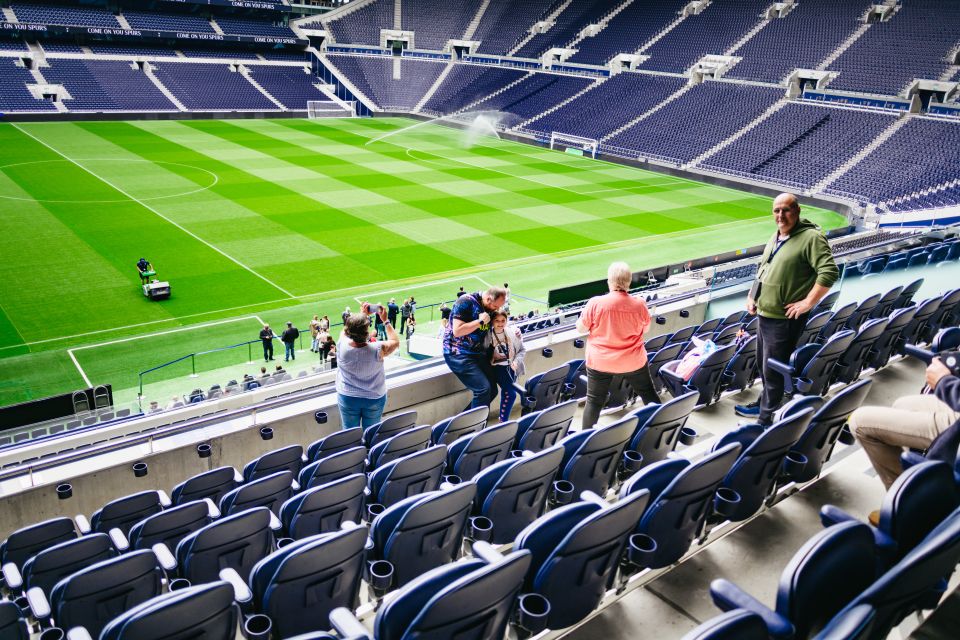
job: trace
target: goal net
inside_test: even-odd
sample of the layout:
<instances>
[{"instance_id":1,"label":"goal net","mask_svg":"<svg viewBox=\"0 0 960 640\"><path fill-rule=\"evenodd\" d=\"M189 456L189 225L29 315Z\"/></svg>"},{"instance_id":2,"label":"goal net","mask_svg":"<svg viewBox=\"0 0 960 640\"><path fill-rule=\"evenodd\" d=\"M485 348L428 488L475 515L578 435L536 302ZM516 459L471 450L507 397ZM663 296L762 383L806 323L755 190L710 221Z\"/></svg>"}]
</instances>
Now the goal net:
<instances>
[{"instance_id":1,"label":"goal net","mask_svg":"<svg viewBox=\"0 0 960 640\"><path fill-rule=\"evenodd\" d=\"M561 149L573 154L580 155L588 154L595 159L598 151L599 144L598 140L564 133L552 132L550 138L550 149Z\"/></svg>"},{"instance_id":2,"label":"goal net","mask_svg":"<svg viewBox=\"0 0 960 640\"><path fill-rule=\"evenodd\" d=\"M312 119L336 117L340 118L345 117L354 117L356 113L355 101L347 101L339 102L331 100L320 100L318 101L307 101L307 108L308 118Z\"/></svg>"}]
</instances>

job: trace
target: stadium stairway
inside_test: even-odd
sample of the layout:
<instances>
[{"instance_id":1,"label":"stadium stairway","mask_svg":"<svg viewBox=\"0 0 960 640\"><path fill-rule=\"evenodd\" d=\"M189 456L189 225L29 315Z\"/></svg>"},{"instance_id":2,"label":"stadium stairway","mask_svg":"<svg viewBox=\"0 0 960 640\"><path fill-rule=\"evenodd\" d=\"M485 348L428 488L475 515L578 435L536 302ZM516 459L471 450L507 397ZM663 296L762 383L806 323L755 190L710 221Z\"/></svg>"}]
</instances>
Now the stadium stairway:
<instances>
[{"instance_id":1,"label":"stadium stairway","mask_svg":"<svg viewBox=\"0 0 960 640\"><path fill-rule=\"evenodd\" d=\"M563 0L552 13L545 17L541 22L549 23L551 26L555 24L558 17L564 11L572 4L573 0ZM528 35L520 40L513 48L508 51L507 56L514 56L528 44L537 34L534 29L536 25L531 25Z\"/></svg>"},{"instance_id":2,"label":"stadium stairway","mask_svg":"<svg viewBox=\"0 0 960 640\"><path fill-rule=\"evenodd\" d=\"M664 100L658 104L617 129L609 133L602 138L601 142L612 138L627 130L653 115L663 108L684 95L688 91L693 88L694 84L687 84Z\"/></svg>"},{"instance_id":3,"label":"stadium stairway","mask_svg":"<svg viewBox=\"0 0 960 640\"><path fill-rule=\"evenodd\" d=\"M683 11L677 18L667 25L635 51L634 54L641 55L648 49L654 45L660 40L666 36L674 29L680 25L689 15L688 11Z\"/></svg>"},{"instance_id":4,"label":"stadium stairway","mask_svg":"<svg viewBox=\"0 0 960 640\"><path fill-rule=\"evenodd\" d=\"M249 68L242 64L239 68L240 74L245 77L248 82L252 85L267 98L283 111L288 111L287 107L272 95L258 82L252 77Z\"/></svg>"},{"instance_id":5,"label":"stadium stairway","mask_svg":"<svg viewBox=\"0 0 960 640\"><path fill-rule=\"evenodd\" d=\"M413 109L411 113L420 113L423 108L436 92L454 68L455 61L451 59L435 81L419 101Z\"/></svg>"},{"instance_id":6,"label":"stadium stairway","mask_svg":"<svg viewBox=\"0 0 960 640\"><path fill-rule=\"evenodd\" d=\"M789 102L785 99L781 99L772 105L757 118L725 140L721 142L689 162L687 167L695 167L742 137L747 134L768 118L784 107Z\"/></svg>"},{"instance_id":7,"label":"stadium stairway","mask_svg":"<svg viewBox=\"0 0 960 640\"><path fill-rule=\"evenodd\" d=\"M482 0L482 1L471 21L462 35L462 39L468 41L472 39L492 0Z\"/></svg>"},{"instance_id":8,"label":"stadium stairway","mask_svg":"<svg viewBox=\"0 0 960 640\"><path fill-rule=\"evenodd\" d=\"M825 70L852 46L871 28L872 24L864 20L864 24L857 29L816 67L817 70Z\"/></svg>"},{"instance_id":9,"label":"stadium stairway","mask_svg":"<svg viewBox=\"0 0 960 640\"><path fill-rule=\"evenodd\" d=\"M610 78L600 78L567 98L556 104L539 114L513 127L514 130L523 130L529 125L565 106L583 95L596 88L608 80Z\"/></svg>"},{"instance_id":10,"label":"stadium stairway","mask_svg":"<svg viewBox=\"0 0 960 640\"><path fill-rule=\"evenodd\" d=\"M160 80L153 72L153 66L148 63L143 65L143 71L146 76L161 92L168 100L176 106L179 111L184 112L189 111L186 107Z\"/></svg>"},{"instance_id":11,"label":"stadium stairway","mask_svg":"<svg viewBox=\"0 0 960 640\"><path fill-rule=\"evenodd\" d=\"M605 14L595 25L585 25L584 29L572 40L566 44L566 48L576 48L578 44L588 37L595 37L599 36L613 18L632 4L636 0L625 0ZM591 35L589 27L595 26L596 30Z\"/></svg>"},{"instance_id":12,"label":"stadium stairway","mask_svg":"<svg viewBox=\"0 0 960 640\"><path fill-rule=\"evenodd\" d=\"M911 116L904 114L882 132L869 144L811 188L810 193L822 193L840 178L868 156L890 138L905 125L909 122Z\"/></svg>"}]
</instances>

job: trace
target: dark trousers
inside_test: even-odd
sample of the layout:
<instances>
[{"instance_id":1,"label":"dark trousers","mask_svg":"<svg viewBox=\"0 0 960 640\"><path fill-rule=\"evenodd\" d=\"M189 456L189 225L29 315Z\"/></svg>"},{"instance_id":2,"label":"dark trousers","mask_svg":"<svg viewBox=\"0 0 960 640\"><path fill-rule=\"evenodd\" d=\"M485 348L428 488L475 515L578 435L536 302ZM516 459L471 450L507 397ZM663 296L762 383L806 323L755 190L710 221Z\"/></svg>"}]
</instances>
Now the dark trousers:
<instances>
[{"instance_id":1,"label":"dark trousers","mask_svg":"<svg viewBox=\"0 0 960 640\"><path fill-rule=\"evenodd\" d=\"M602 372L587 368L587 391L586 402L582 418L582 429L590 429L596 424L602 409L606 403L611 383L615 375L621 375L627 380L631 387L644 403L659 403L660 399L653 385L647 365L633 372L622 374L615 374Z\"/></svg>"},{"instance_id":2,"label":"dark trousers","mask_svg":"<svg viewBox=\"0 0 960 640\"><path fill-rule=\"evenodd\" d=\"M497 392L497 380L489 359L486 355L471 355L445 354L444 358L449 368L473 395L472 400L465 410L483 406L489 406Z\"/></svg>"},{"instance_id":3,"label":"dark trousers","mask_svg":"<svg viewBox=\"0 0 960 640\"><path fill-rule=\"evenodd\" d=\"M518 395L517 388L513 385L516 381L516 374L512 367L508 365L498 365L492 367L495 373L498 384L501 390L500 397L499 419L501 423L507 422Z\"/></svg>"},{"instance_id":4,"label":"dark trousers","mask_svg":"<svg viewBox=\"0 0 960 640\"><path fill-rule=\"evenodd\" d=\"M262 340L264 356L265 361L272 360L273 358L273 345L272 340Z\"/></svg>"},{"instance_id":5,"label":"dark trousers","mask_svg":"<svg viewBox=\"0 0 960 640\"><path fill-rule=\"evenodd\" d=\"M784 380L781 374L766 365L770 357L786 364L796 347L807 320L807 314L797 319L776 319L760 317L758 322L757 345L760 367L760 374L763 387L760 398L760 411L757 423L770 426L773 414L782 402L784 394Z\"/></svg>"},{"instance_id":6,"label":"dark trousers","mask_svg":"<svg viewBox=\"0 0 960 640\"><path fill-rule=\"evenodd\" d=\"M402 316L401 318L400 333L402 334L404 333L404 329L408 320L408 316Z\"/></svg>"}]
</instances>

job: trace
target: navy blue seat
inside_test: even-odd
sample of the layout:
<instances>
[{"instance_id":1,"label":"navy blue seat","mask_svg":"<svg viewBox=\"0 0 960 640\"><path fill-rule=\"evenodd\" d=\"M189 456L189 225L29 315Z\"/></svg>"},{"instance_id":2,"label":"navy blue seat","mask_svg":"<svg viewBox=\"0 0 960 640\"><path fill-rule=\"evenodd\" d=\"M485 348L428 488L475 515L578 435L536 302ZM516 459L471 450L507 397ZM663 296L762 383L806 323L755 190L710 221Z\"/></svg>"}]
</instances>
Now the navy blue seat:
<instances>
[{"instance_id":1,"label":"navy blue seat","mask_svg":"<svg viewBox=\"0 0 960 640\"><path fill-rule=\"evenodd\" d=\"M900 285L883 294L872 311L869 317L874 318L888 317L894 309L896 301L898 300L904 288Z\"/></svg>"},{"instance_id":2,"label":"navy blue seat","mask_svg":"<svg viewBox=\"0 0 960 640\"><path fill-rule=\"evenodd\" d=\"M295 479L297 477L304 463L302 445L291 445L267 453L251 461L244 467L243 472L244 481L248 482L286 470L290 472Z\"/></svg>"},{"instance_id":3,"label":"navy blue seat","mask_svg":"<svg viewBox=\"0 0 960 640\"><path fill-rule=\"evenodd\" d=\"M648 353L649 354L662 348L668 344L672 335L671 333L666 333L646 339L645 337L645 347Z\"/></svg>"},{"instance_id":4,"label":"navy blue seat","mask_svg":"<svg viewBox=\"0 0 960 640\"><path fill-rule=\"evenodd\" d=\"M683 343L687 343L696 333L700 325L689 325L678 330L671 335L669 342L670 344Z\"/></svg>"},{"instance_id":5,"label":"navy blue seat","mask_svg":"<svg viewBox=\"0 0 960 640\"><path fill-rule=\"evenodd\" d=\"M214 518L219 517L220 511L208 500L199 500L185 503L148 517L131 527L128 537L131 549L149 549L158 543L164 544L170 549L175 549L180 540L212 522Z\"/></svg>"},{"instance_id":6,"label":"navy blue seat","mask_svg":"<svg viewBox=\"0 0 960 640\"><path fill-rule=\"evenodd\" d=\"M943 243L933 248L930 252L928 263L931 264L936 264L947 260L951 249L950 245Z\"/></svg>"},{"instance_id":7,"label":"navy blue seat","mask_svg":"<svg viewBox=\"0 0 960 640\"><path fill-rule=\"evenodd\" d=\"M927 264L929 257L929 253L922 251L917 253L912 254L908 259L907 266L912 267L921 266Z\"/></svg>"},{"instance_id":8,"label":"navy blue seat","mask_svg":"<svg viewBox=\"0 0 960 640\"><path fill-rule=\"evenodd\" d=\"M479 473L474 479L477 486L477 494L473 513L477 516L485 516L494 523L491 541L495 544L504 544L511 541L525 527L543 514L556 476L564 456L563 448L556 446L532 455L502 461L491 466ZM572 499L572 488L567 492Z\"/></svg>"},{"instance_id":9,"label":"navy blue seat","mask_svg":"<svg viewBox=\"0 0 960 640\"><path fill-rule=\"evenodd\" d=\"M942 297L934 297L922 301L917 304L917 310L910 323L901 331L901 344L917 344L922 343L927 335L930 322L938 310L942 301Z\"/></svg>"},{"instance_id":10,"label":"navy blue seat","mask_svg":"<svg viewBox=\"0 0 960 640\"><path fill-rule=\"evenodd\" d=\"M586 375L586 365L584 360L580 359L567 361L568 371L566 383L571 386L566 387L568 399L583 399L586 395L587 384L584 378Z\"/></svg>"},{"instance_id":11,"label":"navy blue seat","mask_svg":"<svg viewBox=\"0 0 960 640\"><path fill-rule=\"evenodd\" d=\"M520 399L525 414L535 410L541 411L554 406L561 402L566 392L570 392L574 390L567 387L567 376L569 372L569 365L565 363L529 378L525 385L526 395Z\"/></svg>"},{"instance_id":12,"label":"navy blue seat","mask_svg":"<svg viewBox=\"0 0 960 640\"><path fill-rule=\"evenodd\" d=\"M114 528L119 529L126 535L134 524L151 515L158 513L171 504L165 493L158 491L144 491L111 501L93 514L90 521L92 530L105 533Z\"/></svg>"},{"instance_id":13,"label":"navy blue seat","mask_svg":"<svg viewBox=\"0 0 960 640\"><path fill-rule=\"evenodd\" d=\"M367 448L371 448L383 440L415 426L417 419L417 411L409 411L393 415L363 430L363 443Z\"/></svg>"},{"instance_id":14,"label":"navy blue seat","mask_svg":"<svg viewBox=\"0 0 960 640\"><path fill-rule=\"evenodd\" d=\"M448 475L455 475L464 480L469 480L482 470L496 463L507 459L514 445L519 424L515 420L489 427L479 432L461 437L454 442L448 447L446 471Z\"/></svg>"},{"instance_id":15,"label":"navy blue seat","mask_svg":"<svg viewBox=\"0 0 960 640\"><path fill-rule=\"evenodd\" d=\"M566 436L577 407L577 401L570 400L546 409L525 415L518 421L518 430L514 449L524 450L537 452L554 445Z\"/></svg>"},{"instance_id":16,"label":"navy blue seat","mask_svg":"<svg viewBox=\"0 0 960 640\"><path fill-rule=\"evenodd\" d=\"M503 557L483 542L474 546L475 557L448 564L428 572L410 583L382 606L373 623L374 631L372 636L348 609L336 609L330 619L340 637L353 639L400 640L406 639L429 640L448 640L452 638L502 639L530 563L530 552L517 551Z\"/></svg>"},{"instance_id":17,"label":"navy blue seat","mask_svg":"<svg viewBox=\"0 0 960 640\"><path fill-rule=\"evenodd\" d=\"M884 331L874 344L873 348L867 358L865 364L869 368L879 369L887 365L891 356L895 353L901 351L904 344L901 340L902 332L911 322L917 310L917 306L911 306L906 308L893 310L890 314L888 323Z\"/></svg>"},{"instance_id":18,"label":"navy blue seat","mask_svg":"<svg viewBox=\"0 0 960 640\"><path fill-rule=\"evenodd\" d=\"M920 337L923 342L929 342L940 329L956 325L956 311L959 304L960 306L960 289L954 289L944 294L935 314L929 319L924 334Z\"/></svg>"},{"instance_id":19,"label":"navy blue seat","mask_svg":"<svg viewBox=\"0 0 960 640\"><path fill-rule=\"evenodd\" d=\"M379 467L368 475L369 502L389 506L407 497L421 493L436 490L439 486L446 459L447 449L443 444L410 454Z\"/></svg>"},{"instance_id":20,"label":"navy blue seat","mask_svg":"<svg viewBox=\"0 0 960 640\"><path fill-rule=\"evenodd\" d=\"M679 358L681 353L687 344L684 343L674 343L662 347L655 351L648 351L648 370L655 389L658 393L662 392L664 385L659 373L664 365Z\"/></svg>"},{"instance_id":21,"label":"navy blue seat","mask_svg":"<svg viewBox=\"0 0 960 640\"><path fill-rule=\"evenodd\" d=\"M846 523L817 533L800 548L781 573L775 608L771 609L726 579L713 580L710 590L713 601L721 610L746 609L762 617L772 638L808 638L823 627L858 594L872 583L876 576L872 535L868 526L858 523Z\"/></svg>"},{"instance_id":22,"label":"navy blue seat","mask_svg":"<svg viewBox=\"0 0 960 640\"><path fill-rule=\"evenodd\" d=\"M736 344L727 344L719 347L705 358L689 380L685 380L675 372L680 361L676 360L666 364L661 368L659 374L667 389L673 397L678 397L692 391L699 392L698 405L703 406L711 404L720 394L724 370L736 351Z\"/></svg>"},{"instance_id":23,"label":"navy blue seat","mask_svg":"<svg viewBox=\"0 0 960 640\"><path fill-rule=\"evenodd\" d=\"M295 495L282 504L279 514L286 536L298 539L302 539L310 536L338 531L345 522L359 523L363 517L364 492L366 485L366 475L357 473L313 487Z\"/></svg>"},{"instance_id":24,"label":"navy blue seat","mask_svg":"<svg viewBox=\"0 0 960 640\"><path fill-rule=\"evenodd\" d=\"M735 340L742 329L742 325L728 325L723 327L714 333L705 335L704 337L713 340L716 344L721 345L727 344Z\"/></svg>"},{"instance_id":25,"label":"navy blue seat","mask_svg":"<svg viewBox=\"0 0 960 640\"><path fill-rule=\"evenodd\" d=\"M913 299L916 294L924 282L924 278L919 278L904 287L893 308L904 308L913 304Z\"/></svg>"},{"instance_id":26,"label":"navy blue seat","mask_svg":"<svg viewBox=\"0 0 960 640\"><path fill-rule=\"evenodd\" d=\"M257 507L240 513L222 518L191 534L183 539L176 548L179 575L195 584L217 580L221 569L232 568L245 580L256 563L271 552L274 546L274 535L270 527L272 520L271 511L265 507Z\"/></svg>"},{"instance_id":27,"label":"navy blue seat","mask_svg":"<svg viewBox=\"0 0 960 640\"><path fill-rule=\"evenodd\" d=\"M328 626L325 622L334 608L343 607L354 609L359 605L359 590L364 568L364 549L367 539L367 528L359 526L348 530L309 537L286 546L258 562L251 572L249 583L253 598L253 609L270 618L272 637L290 638Z\"/></svg>"},{"instance_id":28,"label":"navy blue seat","mask_svg":"<svg viewBox=\"0 0 960 640\"><path fill-rule=\"evenodd\" d=\"M739 497L739 501L717 517L733 521L742 521L757 513L767 500L775 494L778 483L791 465L801 468L805 466L806 458L793 453L788 463L788 456L809 424L814 413L812 407L791 415L767 428L757 425L746 425L729 432L720 438L714 448L714 452L731 443L739 443L742 447L742 452L721 483L721 488L735 492Z\"/></svg>"},{"instance_id":29,"label":"navy blue seat","mask_svg":"<svg viewBox=\"0 0 960 640\"><path fill-rule=\"evenodd\" d=\"M574 488L574 496L584 491L591 491L602 496L615 484L618 471L625 469L624 453L637 428L638 420L636 416L628 416L612 424L579 431L569 435L558 444L565 450L558 478L571 483ZM635 455L632 460L641 462Z\"/></svg>"},{"instance_id":30,"label":"navy blue seat","mask_svg":"<svg viewBox=\"0 0 960 640\"><path fill-rule=\"evenodd\" d=\"M864 368L867 360L873 351L874 346L884 332L889 321L887 318L879 318L865 321L860 327L847 349L839 358L835 367L833 376L835 381L847 384L851 383L857 379Z\"/></svg>"},{"instance_id":31,"label":"navy blue seat","mask_svg":"<svg viewBox=\"0 0 960 640\"><path fill-rule=\"evenodd\" d=\"M586 492L581 501L555 509L520 532L513 545L514 550L528 550L533 558L525 580L525 591L541 594L550 602L550 611L546 621L547 627L556 630L575 624L587 616L598 606L614 577L630 536L648 503L649 493L641 491L627 496L613 504L609 504L592 492Z\"/></svg>"},{"instance_id":32,"label":"navy blue seat","mask_svg":"<svg viewBox=\"0 0 960 640\"><path fill-rule=\"evenodd\" d=\"M462 436L482 430L486 425L489 412L489 407L476 407L441 421L432 427L431 434L431 443L436 444L442 444L449 445Z\"/></svg>"},{"instance_id":33,"label":"navy blue seat","mask_svg":"<svg viewBox=\"0 0 960 640\"><path fill-rule=\"evenodd\" d=\"M836 310L831 316L821 330L819 337L819 342L825 342L836 333L845 329L847 322L853 314L858 306L856 302L851 302Z\"/></svg>"},{"instance_id":34,"label":"navy blue seat","mask_svg":"<svg viewBox=\"0 0 960 640\"><path fill-rule=\"evenodd\" d=\"M751 387L757 378L759 373L758 366L757 341L756 336L748 336L739 346L725 368L722 374L721 391L739 392Z\"/></svg>"},{"instance_id":35,"label":"navy blue seat","mask_svg":"<svg viewBox=\"0 0 960 640\"><path fill-rule=\"evenodd\" d=\"M430 444L431 428L425 425L418 427L414 427L395 434L387 438L382 439L369 450L367 467L372 470L408 454L426 449Z\"/></svg>"},{"instance_id":36,"label":"navy blue seat","mask_svg":"<svg viewBox=\"0 0 960 640\"><path fill-rule=\"evenodd\" d=\"M694 539L700 535L708 517L718 510L715 506L718 487L740 454L741 446L734 442L694 463L681 458L664 460L641 470L624 483L620 491L620 498L645 490L650 491L650 503L634 531L652 538L656 544L655 550L645 556L641 566L653 568L665 567L677 561L686 553Z\"/></svg>"},{"instance_id":37,"label":"navy blue seat","mask_svg":"<svg viewBox=\"0 0 960 640\"><path fill-rule=\"evenodd\" d=\"M107 534L93 533L77 539L56 544L36 554L25 562L22 570L23 590L39 587L48 596L57 582L69 575L103 560L114 558L118 554ZM16 587L8 582L8 588Z\"/></svg>"},{"instance_id":38,"label":"navy blue seat","mask_svg":"<svg viewBox=\"0 0 960 640\"><path fill-rule=\"evenodd\" d=\"M832 312L828 310L818 311L811 312L805 325L803 332L801 333L797 344L802 345L819 341L819 337L824 328L832 316Z\"/></svg>"},{"instance_id":39,"label":"navy blue seat","mask_svg":"<svg viewBox=\"0 0 960 640\"><path fill-rule=\"evenodd\" d=\"M76 539L78 534L74 521L65 517L58 517L19 529L10 534L0 546L0 566L9 564L13 564L18 570L22 571L24 564L29 558L46 549L60 543Z\"/></svg>"},{"instance_id":40,"label":"navy blue seat","mask_svg":"<svg viewBox=\"0 0 960 640\"><path fill-rule=\"evenodd\" d=\"M698 327L696 333L697 335L712 334L720 329L721 325L728 326L736 324L737 323L724 323L722 318L717 317L706 321Z\"/></svg>"},{"instance_id":41,"label":"navy blue seat","mask_svg":"<svg viewBox=\"0 0 960 640\"><path fill-rule=\"evenodd\" d=\"M163 573L157 564L157 559L153 552L146 550L138 550L118 557L102 561L70 575L56 584L49 597L50 609L53 619L63 630L79 626L83 627L95 638L111 620L129 609L161 594Z\"/></svg>"},{"instance_id":42,"label":"navy blue seat","mask_svg":"<svg viewBox=\"0 0 960 640\"><path fill-rule=\"evenodd\" d=\"M636 452L641 456L641 466L647 466L664 459L675 449L683 434L688 438L696 436L692 430L682 432L690 415L696 406L699 395L695 390L661 404L649 404L634 411L630 414L638 419L637 427L626 449Z\"/></svg>"},{"instance_id":43,"label":"navy blue seat","mask_svg":"<svg viewBox=\"0 0 960 640\"><path fill-rule=\"evenodd\" d=\"M836 290L837 291L832 291L822 298L818 304L814 308L811 313L811 316L815 315L823 311L827 311L832 309L839 299L840 295L840 291Z\"/></svg>"},{"instance_id":44,"label":"navy blue seat","mask_svg":"<svg viewBox=\"0 0 960 640\"><path fill-rule=\"evenodd\" d=\"M367 452L366 447L358 446L336 452L319 459L303 467L300 473L298 482L302 490L322 485L358 473L363 473L365 469Z\"/></svg>"},{"instance_id":45,"label":"navy blue seat","mask_svg":"<svg viewBox=\"0 0 960 640\"><path fill-rule=\"evenodd\" d=\"M17 605L10 601L4 600L0 600L0 638L7 640L29 640L30 635L26 619L22 617L22 613Z\"/></svg>"},{"instance_id":46,"label":"navy blue seat","mask_svg":"<svg viewBox=\"0 0 960 640\"><path fill-rule=\"evenodd\" d=\"M870 317L882 298L882 294L877 293L867 297L858 304L855 309L846 322L845 327L852 330L857 331L866 320Z\"/></svg>"},{"instance_id":47,"label":"navy blue seat","mask_svg":"<svg viewBox=\"0 0 960 640\"><path fill-rule=\"evenodd\" d=\"M956 351L960 346L960 328L956 327L950 327L939 330L930 343L930 350L935 353L946 351Z\"/></svg>"},{"instance_id":48,"label":"navy blue seat","mask_svg":"<svg viewBox=\"0 0 960 640\"><path fill-rule=\"evenodd\" d=\"M809 344L798 347L791 356L788 363L783 363L773 358L768 359L767 366L783 377L785 392L789 395L800 393L806 395L824 395L830 386L834 370L839 359L846 351L856 334L850 330L843 330L831 336L823 345Z\"/></svg>"},{"instance_id":49,"label":"navy blue seat","mask_svg":"<svg viewBox=\"0 0 960 640\"><path fill-rule=\"evenodd\" d=\"M281 504L291 497L293 493L293 476L289 470L283 470L247 483L224 495L221 499L219 506L222 515L227 516L256 507L265 507L274 513L278 515Z\"/></svg>"},{"instance_id":50,"label":"navy blue seat","mask_svg":"<svg viewBox=\"0 0 960 640\"><path fill-rule=\"evenodd\" d=\"M867 640L870 636L877 611L870 605L858 605L834 617L813 640Z\"/></svg>"},{"instance_id":51,"label":"navy blue seat","mask_svg":"<svg viewBox=\"0 0 960 640\"><path fill-rule=\"evenodd\" d=\"M884 268L884 272L890 272L907 268L908 264L908 257L904 256L895 256L890 258Z\"/></svg>"},{"instance_id":52,"label":"navy blue seat","mask_svg":"<svg viewBox=\"0 0 960 640\"><path fill-rule=\"evenodd\" d=\"M175 486L172 491L171 496L172 504L179 505L197 500L210 499L216 504L224 494L234 489L244 481L243 477L233 466L226 466L198 474Z\"/></svg>"},{"instance_id":53,"label":"navy blue seat","mask_svg":"<svg viewBox=\"0 0 960 640\"><path fill-rule=\"evenodd\" d=\"M681 640L768 640L769 636L766 626L761 617L745 609L734 609L704 622L685 635Z\"/></svg>"},{"instance_id":54,"label":"navy blue seat","mask_svg":"<svg viewBox=\"0 0 960 640\"><path fill-rule=\"evenodd\" d=\"M234 600L234 590L228 582L217 581L211 583L167 593L147 601L127 611L109 623L100 636L100 640L190 640L198 638L229 639L234 637L241 614Z\"/></svg>"},{"instance_id":55,"label":"navy blue seat","mask_svg":"<svg viewBox=\"0 0 960 640\"><path fill-rule=\"evenodd\" d=\"M468 518L476 493L476 485L469 481L445 490L428 492L405 499L388 508L373 520L371 536L373 543L372 558L389 561L394 567L394 585L402 587L429 570L456 560L460 553Z\"/></svg>"},{"instance_id":56,"label":"navy blue seat","mask_svg":"<svg viewBox=\"0 0 960 640\"><path fill-rule=\"evenodd\" d=\"M359 427L341 430L328 435L315 441L308 446L306 453L306 457L309 462L314 462L320 459L336 453L362 445L362 429Z\"/></svg>"},{"instance_id":57,"label":"navy blue seat","mask_svg":"<svg viewBox=\"0 0 960 640\"><path fill-rule=\"evenodd\" d=\"M870 258L862 262L858 267L858 271L863 275L874 274L882 272L886 266L887 260L887 256L880 256L878 257Z\"/></svg>"}]
</instances>

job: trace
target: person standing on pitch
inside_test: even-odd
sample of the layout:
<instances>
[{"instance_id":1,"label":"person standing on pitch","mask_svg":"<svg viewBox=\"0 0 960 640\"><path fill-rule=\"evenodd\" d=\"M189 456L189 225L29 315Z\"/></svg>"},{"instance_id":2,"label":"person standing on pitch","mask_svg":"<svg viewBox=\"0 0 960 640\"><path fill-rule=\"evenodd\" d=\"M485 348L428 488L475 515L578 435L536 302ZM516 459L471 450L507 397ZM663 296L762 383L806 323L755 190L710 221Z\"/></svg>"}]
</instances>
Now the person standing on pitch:
<instances>
[{"instance_id":1,"label":"person standing on pitch","mask_svg":"<svg viewBox=\"0 0 960 640\"><path fill-rule=\"evenodd\" d=\"M403 334L405 330L406 324L410 317L411 313L410 298L406 298L401 308L401 318L400 333Z\"/></svg>"},{"instance_id":2,"label":"person standing on pitch","mask_svg":"<svg viewBox=\"0 0 960 640\"><path fill-rule=\"evenodd\" d=\"M275 336L269 324L264 324L263 328L258 336L262 342L264 357L264 361L270 361L274 359L273 354L273 340Z\"/></svg>"},{"instance_id":3,"label":"person standing on pitch","mask_svg":"<svg viewBox=\"0 0 960 640\"><path fill-rule=\"evenodd\" d=\"M284 361L295 360L295 345L296 341L299 337L299 330L293 326L292 322L287 321L286 328L282 334L281 339L285 346L285 357Z\"/></svg>"},{"instance_id":4,"label":"person standing on pitch","mask_svg":"<svg viewBox=\"0 0 960 640\"><path fill-rule=\"evenodd\" d=\"M768 366L769 358L786 363L796 348L810 312L828 292L840 275L826 237L814 223L800 217L801 209L796 195L785 193L778 196L773 202L773 217L778 229L767 243L761 258L756 278L747 298L747 311L752 315L758 315L757 348L763 389L757 402L735 407L737 415L756 419L757 424L766 426L772 424L772 415L781 403L784 395L784 382L782 376Z\"/></svg>"},{"instance_id":5,"label":"person standing on pitch","mask_svg":"<svg viewBox=\"0 0 960 640\"><path fill-rule=\"evenodd\" d=\"M392 325L396 327L396 323L400 309L396 302L395 298L391 298L387 306L387 314L388 320Z\"/></svg>"},{"instance_id":6,"label":"person standing on pitch","mask_svg":"<svg viewBox=\"0 0 960 640\"><path fill-rule=\"evenodd\" d=\"M495 396L497 387L496 377L484 344L485 337L490 328L491 314L504 305L506 292L500 287L490 287L482 294L478 292L461 296L456 302L452 310L452 321L444 334L443 341L444 359L450 369L473 395L469 408L488 406Z\"/></svg>"}]
</instances>

